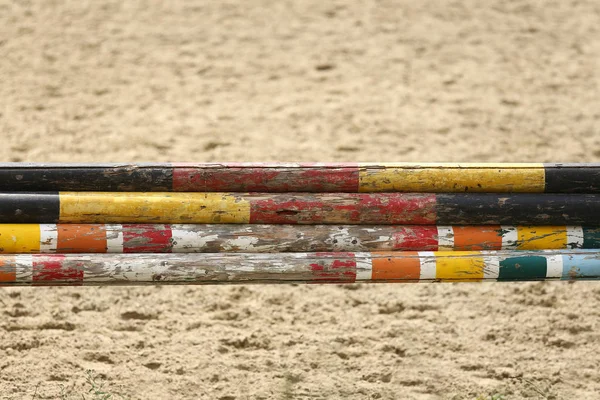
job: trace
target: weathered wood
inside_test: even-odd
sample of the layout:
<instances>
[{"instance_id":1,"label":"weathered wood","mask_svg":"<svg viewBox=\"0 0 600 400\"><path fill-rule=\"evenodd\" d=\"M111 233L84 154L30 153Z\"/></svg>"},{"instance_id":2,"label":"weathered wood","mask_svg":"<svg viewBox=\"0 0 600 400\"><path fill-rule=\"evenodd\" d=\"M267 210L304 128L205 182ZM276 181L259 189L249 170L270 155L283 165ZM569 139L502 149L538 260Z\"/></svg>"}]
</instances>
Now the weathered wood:
<instances>
[{"instance_id":1,"label":"weathered wood","mask_svg":"<svg viewBox=\"0 0 600 400\"><path fill-rule=\"evenodd\" d=\"M0 253L161 253L236 252L253 253L308 252L420 251L483 250L588 249L600 248L600 228L575 226L459 226L399 225L289 225L185 224L108 224L0 224Z\"/></svg>"},{"instance_id":2,"label":"weathered wood","mask_svg":"<svg viewBox=\"0 0 600 400\"><path fill-rule=\"evenodd\" d=\"M440 163L436 164L396 163L243 163L89 164L49 164L5 163L0 165L0 191L81 191L232 192L451 192L600 193L600 164L508 164Z\"/></svg>"},{"instance_id":3,"label":"weathered wood","mask_svg":"<svg viewBox=\"0 0 600 400\"><path fill-rule=\"evenodd\" d=\"M118 254L0 255L0 286L46 286L176 284L288 283L419 282L533 281L538 280L596 280L600 278L600 252L594 250L530 251L416 252L348 253L311 253L243 254L221 253L187 254Z\"/></svg>"},{"instance_id":4,"label":"weathered wood","mask_svg":"<svg viewBox=\"0 0 600 400\"><path fill-rule=\"evenodd\" d=\"M346 224L353 225L368 224L377 225L384 224L495 225L499 224L522 225L600 225L600 202L597 194L463 194L389 193L366 194L344 193L177 193L133 192L60 192L60 194L19 192L21 193L0 193L0 223L210 223L293 224Z\"/></svg>"}]
</instances>

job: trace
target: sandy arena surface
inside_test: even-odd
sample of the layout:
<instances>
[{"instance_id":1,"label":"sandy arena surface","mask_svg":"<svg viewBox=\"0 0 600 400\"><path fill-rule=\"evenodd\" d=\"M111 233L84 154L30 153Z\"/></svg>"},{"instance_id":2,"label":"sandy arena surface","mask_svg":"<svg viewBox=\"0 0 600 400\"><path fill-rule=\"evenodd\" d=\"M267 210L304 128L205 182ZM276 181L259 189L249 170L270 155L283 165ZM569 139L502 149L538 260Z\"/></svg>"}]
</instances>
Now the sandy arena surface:
<instances>
[{"instance_id":1,"label":"sandy arena surface","mask_svg":"<svg viewBox=\"0 0 600 400\"><path fill-rule=\"evenodd\" d=\"M313 1L152 1L0 0L0 161L154 161L499 161L598 161L600 157L600 1ZM84 372L91 368L109 391L133 399L491 399L600 399L599 315L600 285L593 283L479 284L95 288L6 288L0 291L0 399L48 399L63 398L90 398Z\"/></svg>"}]
</instances>

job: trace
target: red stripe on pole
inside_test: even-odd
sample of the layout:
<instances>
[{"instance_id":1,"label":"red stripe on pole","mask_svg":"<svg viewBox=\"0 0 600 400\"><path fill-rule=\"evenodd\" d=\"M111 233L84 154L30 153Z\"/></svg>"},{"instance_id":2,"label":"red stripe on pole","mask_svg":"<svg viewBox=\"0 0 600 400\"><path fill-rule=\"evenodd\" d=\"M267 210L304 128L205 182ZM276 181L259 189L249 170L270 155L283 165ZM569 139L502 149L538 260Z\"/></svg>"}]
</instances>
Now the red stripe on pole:
<instances>
[{"instance_id":1,"label":"red stripe on pole","mask_svg":"<svg viewBox=\"0 0 600 400\"><path fill-rule=\"evenodd\" d=\"M309 195L297 196L290 194L272 195L265 198L250 198L251 204L250 223L271 224L413 224L434 224L436 220L436 195L429 194L383 193L385 194L346 194L342 196L334 194L314 196Z\"/></svg>"},{"instance_id":2,"label":"red stripe on pole","mask_svg":"<svg viewBox=\"0 0 600 400\"><path fill-rule=\"evenodd\" d=\"M316 164L300 164L290 168L282 167L271 168L260 165L243 165L228 164L227 166L201 167L187 167L180 165L173 169L173 191L226 192L357 192L359 184L359 169L357 164L341 164L333 166L321 167Z\"/></svg>"},{"instance_id":3,"label":"red stripe on pole","mask_svg":"<svg viewBox=\"0 0 600 400\"><path fill-rule=\"evenodd\" d=\"M123 253L170 253L173 247L172 238L172 231L170 225L156 224L123 224Z\"/></svg>"},{"instance_id":4,"label":"red stripe on pole","mask_svg":"<svg viewBox=\"0 0 600 400\"><path fill-rule=\"evenodd\" d=\"M313 273L313 277L314 283L352 283L356 281L356 260L353 258L345 258L348 257L355 257L354 253L316 253L316 256L328 257L321 260L317 263L309 264ZM344 257L343 259L337 258L337 259L333 256Z\"/></svg>"},{"instance_id":5,"label":"red stripe on pole","mask_svg":"<svg viewBox=\"0 0 600 400\"><path fill-rule=\"evenodd\" d=\"M409 250L418 249L421 251L437 251L439 243L437 226L423 225L422 226L400 227L393 235L393 250Z\"/></svg>"},{"instance_id":6,"label":"red stripe on pole","mask_svg":"<svg viewBox=\"0 0 600 400\"><path fill-rule=\"evenodd\" d=\"M32 255L32 285L46 285L50 284L55 285L74 286L83 285L84 273L82 269L70 267L64 267L63 263L66 257L65 255L59 255L55 254L50 256L42 255Z\"/></svg>"}]
</instances>

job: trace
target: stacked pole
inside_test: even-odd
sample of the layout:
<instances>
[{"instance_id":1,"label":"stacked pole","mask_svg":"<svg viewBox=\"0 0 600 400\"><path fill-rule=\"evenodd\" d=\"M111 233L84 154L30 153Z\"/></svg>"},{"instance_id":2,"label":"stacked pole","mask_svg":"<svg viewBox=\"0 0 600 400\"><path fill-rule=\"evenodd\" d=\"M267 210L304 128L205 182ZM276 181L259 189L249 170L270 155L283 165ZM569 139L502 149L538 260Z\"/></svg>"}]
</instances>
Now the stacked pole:
<instances>
[{"instance_id":1,"label":"stacked pole","mask_svg":"<svg viewBox=\"0 0 600 400\"><path fill-rule=\"evenodd\" d=\"M588 280L600 278L600 164L221 164L9 164L0 164L0 286L269 283L446 282L554 280Z\"/></svg>"}]
</instances>

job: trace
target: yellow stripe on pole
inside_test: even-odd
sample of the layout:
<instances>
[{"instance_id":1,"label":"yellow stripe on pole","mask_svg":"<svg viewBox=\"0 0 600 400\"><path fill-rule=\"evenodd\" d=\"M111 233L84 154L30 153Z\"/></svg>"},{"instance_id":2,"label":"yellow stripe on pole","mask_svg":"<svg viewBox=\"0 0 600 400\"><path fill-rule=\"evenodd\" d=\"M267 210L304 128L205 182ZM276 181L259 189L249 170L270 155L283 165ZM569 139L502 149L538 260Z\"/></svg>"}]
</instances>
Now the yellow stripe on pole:
<instances>
[{"instance_id":1,"label":"yellow stripe on pole","mask_svg":"<svg viewBox=\"0 0 600 400\"><path fill-rule=\"evenodd\" d=\"M371 168L366 164L361 164L359 174L359 192L382 192L389 191L412 192L507 192L540 193L545 191L545 170L543 164L499 164L495 166L491 164L472 164L382 164L381 168Z\"/></svg>"},{"instance_id":2,"label":"yellow stripe on pole","mask_svg":"<svg viewBox=\"0 0 600 400\"><path fill-rule=\"evenodd\" d=\"M225 193L159 193L69 192L60 192L60 222L69 223L249 223L250 217L250 205L248 201L240 199L233 195Z\"/></svg>"},{"instance_id":3,"label":"yellow stripe on pole","mask_svg":"<svg viewBox=\"0 0 600 400\"><path fill-rule=\"evenodd\" d=\"M485 263L483 257L475 257L481 253L477 252L461 251L456 251L452 252L435 252L436 260L436 279L443 281L475 281L484 279L484 271Z\"/></svg>"},{"instance_id":4,"label":"yellow stripe on pole","mask_svg":"<svg viewBox=\"0 0 600 400\"><path fill-rule=\"evenodd\" d=\"M40 251L40 224L0 224L0 253L36 253Z\"/></svg>"},{"instance_id":5,"label":"yellow stripe on pole","mask_svg":"<svg viewBox=\"0 0 600 400\"><path fill-rule=\"evenodd\" d=\"M517 249L522 250L567 249L567 228L564 226L518 226L517 231L518 238L517 245Z\"/></svg>"}]
</instances>

